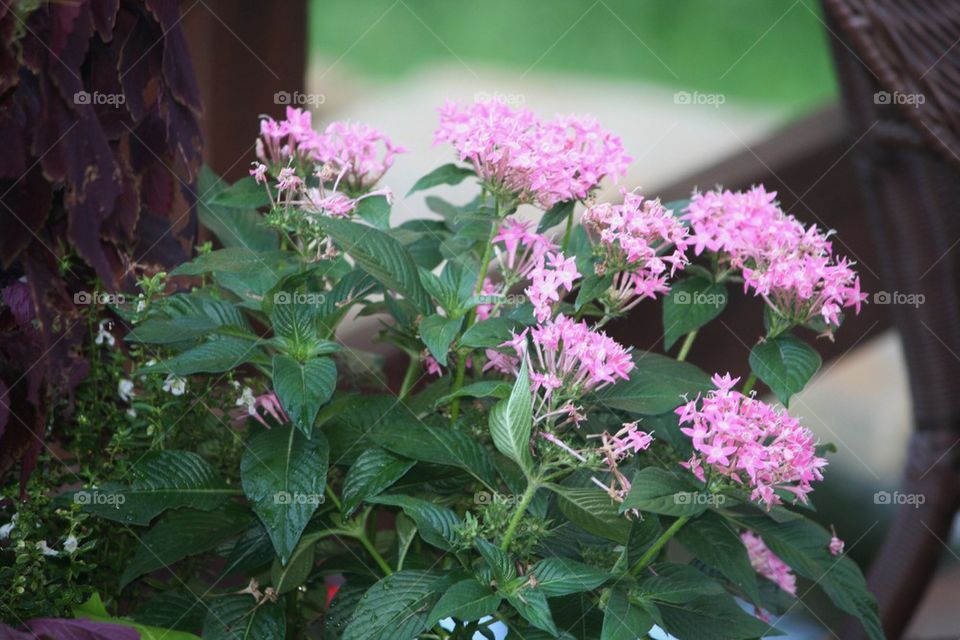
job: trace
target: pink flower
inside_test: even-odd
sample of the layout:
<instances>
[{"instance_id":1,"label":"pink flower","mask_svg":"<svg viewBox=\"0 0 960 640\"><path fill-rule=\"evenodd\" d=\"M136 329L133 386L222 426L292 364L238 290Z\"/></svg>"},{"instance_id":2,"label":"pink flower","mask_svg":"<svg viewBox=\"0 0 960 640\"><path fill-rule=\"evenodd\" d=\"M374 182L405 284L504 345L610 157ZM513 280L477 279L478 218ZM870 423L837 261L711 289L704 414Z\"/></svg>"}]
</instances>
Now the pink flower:
<instances>
[{"instance_id":1,"label":"pink flower","mask_svg":"<svg viewBox=\"0 0 960 640\"><path fill-rule=\"evenodd\" d=\"M253 167L249 172L250 176L254 177L256 183L261 184L265 184L266 180L267 166L261 163L253 162Z\"/></svg>"},{"instance_id":2,"label":"pink flower","mask_svg":"<svg viewBox=\"0 0 960 640\"><path fill-rule=\"evenodd\" d=\"M252 416L267 428L271 427L264 419L264 415L269 416L278 423L284 424L290 421L290 420L276 394L273 391L257 396L251 409L250 414Z\"/></svg>"},{"instance_id":3,"label":"pink flower","mask_svg":"<svg viewBox=\"0 0 960 640\"><path fill-rule=\"evenodd\" d=\"M653 437L648 433L637 428L638 422L623 423L623 428L611 438L614 456L619 460L628 455L632 455L649 448L653 441Z\"/></svg>"},{"instance_id":4,"label":"pink flower","mask_svg":"<svg viewBox=\"0 0 960 640\"><path fill-rule=\"evenodd\" d=\"M747 550L751 565L757 573L766 578L791 595L796 596L796 577L792 572L789 566L773 553L759 536L750 531L744 531L740 536Z\"/></svg>"},{"instance_id":5,"label":"pink flower","mask_svg":"<svg viewBox=\"0 0 960 640\"><path fill-rule=\"evenodd\" d=\"M590 207L584 214L582 220L585 228L593 234L600 248L602 259L597 268L598 273L612 273L614 278L612 290L619 312L627 312L644 298L653 298L668 291L667 278L686 265L687 228L656 200L646 200L637 193L621 190L625 202L620 205L605 203Z\"/></svg>"},{"instance_id":6,"label":"pink flower","mask_svg":"<svg viewBox=\"0 0 960 640\"><path fill-rule=\"evenodd\" d=\"M832 535L829 544L829 550L831 554L835 556L839 555L843 552L845 545L844 541L839 538L836 534L835 530L831 526L831 531Z\"/></svg>"},{"instance_id":7,"label":"pink flower","mask_svg":"<svg viewBox=\"0 0 960 640\"><path fill-rule=\"evenodd\" d=\"M458 152L460 160L470 163L482 181L494 192L507 192L522 202L530 202L547 209L559 202L586 198L605 176L623 175L631 159L624 152L621 140L600 127L596 120L588 117L566 116L543 122L527 109L515 109L496 99L463 106L449 101L440 108L440 124L434 136L435 143L451 143Z\"/></svg>"},{"instance_id":8,"label":"pink flower","mask_svg":"<svg viewBox=\"0 0 960 640\"><path fill-rule=\"evenodd\" d=\"M536 319L540 322L545 322L551 316L553 305L560 301L560 291L565 288L567 292L572 290L574 282L582 275L577 271L575 258L565 258L561 252L552 253L548 252L541 256L529 274L531 282L525 292L534 307Z\"/></svg>"},{"instance_id":9,"label":"pink flower","mask_svg":"<svg viewBox=\"0 0 960 640\"><path fill-rule=\"evenodd\" d=\"M501 294L500 288L496 286L490 278L485 278L479 295L485 300L492 300L498 298ZM489 319L494 313L497 306L494 302L484 302L476 306L476 316L477 320L481 321Z\"/></svg>"},{"instance_id":10,"label":"pink flower","mask_svg":"<svg viewBox=\"0 0 960 640\"><path fill-rule=\"evenodd\" d=\"M798 500L806 502L806 496L812 489L812 482L822 480L821 470L828 462L823 458L816 456L816 444L813 434L784 412L732 389L738 380L727 375L712 377L717 389L678 408L679 424L688 426L680 430L691 439L695 453L684 465L700 479L705 480L704 464L714 472L751 487L751 499L769 506L782 502L775 491L780 488L794 494Z\"/></svg>"},{"instance_id":11,"label":"pink flower","mask_svg":"<svg viewBox=\"0 0 960 640\"><path fill-rule=\"evenodd\" d=\"M311 140L310 149L312 158L321 163L329 163L334 166L337 173L344 173L345 186L354 194L362 193L372 188L383 176L392 165L396 155L406 151L403 147L396 145L383 133L368 124L337 121L329 124L322 135L317 135Z\"/></svg>"},{"instance_id":12,"label":"pink flower","mask_svg":"<svg viewBox=\"0 0 960 640\"><path fill-rule=\"evenodd\" d=\"M775 201L776 193L756 187L747 192L713 191L694 195L683 217L690 222L695 253L699 255L705 249L718 254L725 267L742 270L745 290L752 290L764 299L771 308L791 324L802 324L819 317L828 325L835 327L840 323L839 315L843 308L852 307L859 313L861 303L867 297L860 290L860 281L849 259L834 256L828 233L823 233L815 226L807 228L794 217L783 212Z\"/></svg>"},{"instance_id":13,"label":"pink flower","mask_svg":"<svg viewBox=\"0 0 960 640\"><path fill-rule=\"evenodd\" d=\"M531 231L532 223L523 221L513 218L506 218L493 240L494 248L500 271L512 281L518 281L527 278L538 262L547 252L556 250L557 246L545 236Z\"/></svg>"},{"instance_id":14,"label":"pink flower","mask_svg":"<svg viewBox=\"0 0 960 640\"><path fill-rule=\"evenodd\" d=\"M428 373L432 375L438 376L442 375L442 370L438 362L433 356L429 355L424 355L423 360L424 364Z\"/></svg>"}]
</instances>

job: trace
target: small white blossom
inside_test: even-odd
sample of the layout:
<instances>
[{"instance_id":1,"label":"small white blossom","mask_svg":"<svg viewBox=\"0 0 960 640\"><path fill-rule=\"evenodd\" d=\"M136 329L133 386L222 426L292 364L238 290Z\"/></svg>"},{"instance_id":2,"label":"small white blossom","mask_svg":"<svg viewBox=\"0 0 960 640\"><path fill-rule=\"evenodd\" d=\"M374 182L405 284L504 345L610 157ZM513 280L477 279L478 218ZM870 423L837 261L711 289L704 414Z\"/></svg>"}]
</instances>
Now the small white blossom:
<instances>
[{"instance_id":1,"label":"small white blossom","mask_svg":"<svg viewBox=\"0 0 960 640\"><path fill-rule=\"evenodd\" d=\"M109 320L102 320L99 324L99 328L97 336L95 338L95 343L98 345L103 345L105 344L110 347L115 347L116 340L112 333L108 330L108 326L112 324Z\"/></svg>"},{"instance_id":2,"label":"small white blossom","mask_svg":"<svg viewBox=\"0 0 960 640\"><path fill-rule=\"evenodd\" d=\"M54 549L50 548L45 540L41 540L36 544L36 548L40 550L43 556L54 557L59 555L59 552Z\"/></svg>"},{"instance_id":3,"label":"small white blossom","mask_svg":"<svg viewBox=\"0 0 960 640\"><path fill-rule=\"evenodd\" d=\"M235 402L236 406L246 406L248 415L256 415L256 399L250 387L243 387L241 395Z\"/></svg>"},{"instance_id":4,"label":"small white blossom","mask_svg":"<svg viewBox=\"0 0 960 640\"><path fill-rule=\"evenodd\" d=\"M135 395L134 388L134 381L127 379L121 379L118 383L118 395L122 401L129 403Z\"/></svg>"},{"instance_id":5,"label":"small white blossom","mask_svg":"<svg viewBox=\"0 0 960 640\"><path fill-rule=\"evenodd\" d=\"M137 416L137 412L135 408L133 407L129 407L126 411L126 415L130 417L131 418L136 418Z\"/></svg>"},{"instance_id":6,"label":"small white blossom","mask_svg":"<svg viewBox=\"0 0 960 640\"><path fill-rule=\"evenodd\" d=\"M77 549L79 547L77 538L73 535L69 535L64 542L63 547L64 551L69 554L73 554Z\"/></svg>"},{"instance_id":7,"label":"small white blossom","mask_svg":"<svg viewBox=\"0 0 960 640\"><path fill-rule=\"evenodd\" d=\"M184 394L186 390L186 386L187 382L185 378L171 374L165 380L163 384L163 390L175 396L180 396Z\"/></svg>"},{"instance_id":8,"label":"small white blossom","mask_svg":"<svg viewBox=\"0 0 960 640\"><path fill-rule=\"evenodd\" d=\"M16 526L19 514L14 514L11 519L9 523L0 526L0 540L7 539L10 535L12 531Z\"/></svg>"},{"instance_id":9,"label":"small white blossom","mask_svg":"<svg viewBox=\"0 0 960 640\"><path fill-rule=\"evenodd\" d=\"M146 308L146 301L144 296L141 292L138 297L136 308L136 313L142 313Z\"/></svg>"}]
</instances>

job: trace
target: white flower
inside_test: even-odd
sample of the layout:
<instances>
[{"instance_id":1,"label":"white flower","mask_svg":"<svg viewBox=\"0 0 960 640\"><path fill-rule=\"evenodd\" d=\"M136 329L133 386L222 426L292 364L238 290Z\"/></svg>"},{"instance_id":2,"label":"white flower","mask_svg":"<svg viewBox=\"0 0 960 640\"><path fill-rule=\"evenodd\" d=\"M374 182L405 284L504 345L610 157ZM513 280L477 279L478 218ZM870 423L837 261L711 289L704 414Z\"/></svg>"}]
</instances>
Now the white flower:
<instances>
[{"instance_id":1,"label":"white flower","mask_svg":"<svg viewBox=\"0 0 960 640\"><path fill-rule=\"evenodd\" d=\"M256 398L253 393L251 388L244 386L241 395L235 402L236 406L246 406L248 414L252 416L256 415Z\"/></svg>"},{"instance_id":2,"label":"white flower","mask_svg":"<svg viewBox=\"0 0 960 640\"><path fill-rule=\"evenodd\" d=\"M122 401L129 403L135 395L134 388L134 381L127 379L121 379L118 383L118 395Z\"/></svg>"},{"instance_id":3,"label":"white flower","mask_svg":"<svg viewBox=\"0 0 960 640\"><path fill-rule=\"evenodd\" d=\"M116 342L115 338L112 333L108 330L108 326L112 325L112 322L108 320L102 320L99 324L99 330L97 335L95 338L95 342L97 345L101 345L105 344L110 347L114 347Z\"/></svg>"},{"instance_id":4,"label":"white flower","mask_svg":"<svg viewBox=\"0 0 960 640\"><path fill-rule=\"evenodd\" d=\"M138 297L136 308L136 313L142 313L146 308L146 301L144 296L141 292Z\"/></svg>"},{"instance_id":5,"label":"white flower","mask_svg":"<svg viewBox=\"0 0 960 640\"><path fill-rule=\"evenodd\" d=\"M185 392L187 382L185 378L171 374L165 380L163 384L163 390L170 393L175 396L182 396Z\"/></svg>"},{"instance_id":6,"label":"white flower","mask_svg":"<svg viewBox=\"0 0 960 640\"><path fill-rule=\"evenodd\" d=\"M78 546L78 542L77 538L73 535L69 535L64 542L63 547L64 551L69 554L73 554L77 550Z\"/></svg>"},{"instance_id":7,"label":"white flower","mask_svg":"<svg viewBox=\"0 0 960 640\"><path fill-rule=\"evenodd\" d=\"M136 418L137 416L137 412L135 408L134 407L130 407L126 410L126 414L131 418Z\"/></svg>"},{"instance_id":8,"label":"white flower","mask_svg":"<svg viewBox=\"0 0 960 640\"><path fill-rule=\"evenodd\" d=\"M41 540L36 544L36 548L40 549L43 556L50 556L54 557L59 555L59 552L54 549L50 548L45 540Z\"/></svg>"},{"instance_id":9,"label":"white flower","mask_svg":"<svg viewBox=\"0 0 960 640\"><path fill-rule=\"evenodd\" d=\"M12 531L16 526L19 514L15 513L12 517L9 523L0 526L0 540L7 539L10 535Z\"/></svg>"}]
</instances>

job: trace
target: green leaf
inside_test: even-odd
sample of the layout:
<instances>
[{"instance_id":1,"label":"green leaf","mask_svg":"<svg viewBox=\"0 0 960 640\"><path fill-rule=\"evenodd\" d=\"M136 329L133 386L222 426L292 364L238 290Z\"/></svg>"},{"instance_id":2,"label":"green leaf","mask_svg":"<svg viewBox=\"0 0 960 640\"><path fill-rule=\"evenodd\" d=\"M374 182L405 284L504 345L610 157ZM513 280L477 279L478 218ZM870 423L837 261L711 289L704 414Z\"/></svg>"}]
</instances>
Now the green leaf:
<instances>
[{"instance_id":1,"label":"green leaf","mask_svg":"<svg viewBox=\"0 0 960 640\"><path fill-rule=\"evenodd\" d=\"M149 373L162 373L183 376L201 373L222 373L233 369L254 359L261 352L256 342L229 336L215 336L205 342L143 370Z\"/></svg>"},{"instance_id":2,"label":"green leaf","mask_svg":"<svg viewBox=\"0 0 960 640\"><path fill-rule=\"evenodd\" d=\"M474 437L457 429L432 427L413 419L400 421L384 420L372 429L372 436L378 445L400 456L434 464L458 467L469 473L494 491L499 484L497 471L488 449L479 443Z\"/></svg>"},{"instance_id":3,"label":"green leaf","mask_svg":"<svg viewBox=\"0 0 960 640\"><path fill-rule=\"evenodd\" d=\"M140 576L158 569L165 568L184 558L211 550L224 540L246 529L250 523L249 509L237 504L227 502L223 507L210 511L183 509L168 512L148 531L140 538L138 547L133 557L127 564L120 578L121 589Z\"/></svg>"},{"instance_id":4,"label":"green leaf","mask_svg":"<svg viewBox=\"0 0 960 640\"><path fill-rule=\"evenodd\" d=\"M129 342L135 342L149 344L173 344L201 337L213 331L220 325L210 318L202 316L179 316L171 318L151 318L136 326L124 339Z\"/></svg>"},{"instance_id":5,"label":"green leaf","mask_svg":"<svg viewBox=\"0 0 960 640\"><path fill-rule=\"evenodd\" d=\"M517 577L516 565L515 561L509 554L490 542L482 538L477 537L474 542L476 548L488 566L494 579L500 584L506 586L507 583Z\"/></svg>"},{"instance_id":6,"label":"green leaf","mask_svg":"<svg viewBox=\"0 0 960 640\"><path fill-rule=\"evenodd\" d=\"M502 317L498 317L478 322L465 331L459 344L471 348L494 348L511 339L515 330L522 326L519 322Z\"/></svg>"},{"instance_id":7,"label":"green leaf","mask_svg":"<svg viewBox=\"0 0 960 640\"><path fill-rule=\"evenodd\" d=\"M360 601L343 635L341 640L393 640L401 638L416 638L426 627L431 606L438 598L444 583L437 575L428 571L403 570L386 577L371 587Z\"/></svg>"},{"instance_id":8,"label":"green leaf","mask_svg":"<svg viewBox=\"0 0 960 640\"><path fill-rule=\"evenodd\" d=\"M270 204L270 199L265 186L257 183L253 177L247 176L239 180L233 184L219 191L209 202L215 205L222 207L245 209L256 209Z\"/></svg>"},{"instance_id":9,"label":"green leaf","mask_svg":"<svg viewBox=\"0 0 960 640\"><path fill-rule=\"evenodd\" d=\"M364 501L379 494L392 485L414 466L415 461L399 457L381 448L372 448L362 452L347 473L342 490L342 511L345 516L350 516L357 507Z\"/></svg>"},{"instance_id":10,"label":"green leaf","mask_svg":"<svg viewBox=\"0 0 960 640\"><path fill-rule=\"evenodd\" d=\"M263 223L263 216L253 208L246 209L229 207L212 203L213 199L226 190L228 186L214 174L205 164L201 169L197 181L197 192L203 195L203 202L198 203L198 216L201 223L214 234L224 247L244 247L257 251L276 250L280 244L275 231L266 227ZM260 186L261 193L265 193L265 188Z\"/></svg>"},{"instance_id":11,"label":"green leaf","mask_svg":"<svg viewBox=\"0 0 960 640\"><path fill-rule=\"evenodd\" d=\"M543 233L555 226L566 220L569 215L573 213L576 202L575 200L571 200L557 203L544 213L537 228L537 233Z\"/></svg>"},{"instance_id":12,"label":"green leaf","mask_svg":"<svg viewBox=\"0 0 960 640\"><path fill-rule=\"evenodd\" d=\"M212 599L203 627L203 640L284 640L286 636L286 617L282 602L266 602L260 605L250 595L228 595Z\"/></svg>"},{"instance_id":13,"label":"green leaf","mask_svg":"<svg viewBox=\"0 0 960 640\"><path fill-rule=\"evenodd\" d=\"M474 578L469 578L456 583L445 592L431 611L425 626L429 628L434 626L441 620L448 618L454 618L463 622L475 621L496 612L502 600L500 596L494 593L490 587L482 584Z\"/></svg>"},{"instance_id":14,"label":"green leaf","mask_svg":"<svg viewBox=\"0 0 960 640\"><path fill-rule=\"evenodd\" d=\"M104 487L97 491L81 491L74 494L74 501L84 506L83 510L113 521L129 524L145 526L156 516L165 510L186 507L202 510L214 509L223 504L229 496L238 494L238 490L227 486L210 465L203 458L192 452L169 450L161 450L147 453L135 463L132 472L134 480L130 486ZM100 500L99 496L113 496L110 500Z\"/></svg>"},{"instance_id":15,"label":"green leaf","mask_svg":"<svg viewBox=\"0 0 960 640\"><path fill-rule=\"evenodd\" d=\"M221 273L242 274L265 270L273 270L285 262L294 261L294 255L283 251L254 251L245 247L231 247L196 256L192 261L180 265L171 272L171 276L199 276L208 273Z\"/></svg>"},{"instance_id":16,"label":"green leaf","mask_svg":"<svg viewBox=\"0 0 960 640\"><path fill-rule=\"evenodd\" d=\"M383 231L346 220L327 218L319 218L318 223L337 243L341 248L355 260L356 264L389 289L399 292L424 314L432 313L433 307L430 298L420 281L418 267L409 253L398 241Z\"/></svg>"},{"instance_id":17,"label":"green leaf","mask_svg":"<svg viewBox=\"0 0 960 640\"><path fill-rule=\"evenodd\" d=\"M477 398L494 397L502 399L508 397L513 387L508 382L501 380L486 380L473 383L465 386L453 393L442 397L437 404L444 404L457 397L473 397Z\"/></svg>"},{"instance_id":18,"label":"green leaf","mask_svg":"<svg viewBox=\"0 0 960 640\"><path fill-rule=\"evenodd\" d=\"M355 212L360 217L374 226L380 229L388 229L391 209L390 203L386 197L378 195L364 197L359 200Z\"/></svg>"},{"instance_id":19,"label":"green leaf","mask_svg":"<svg viewBox=\"0 0 960 640\"><path fill-rule=\"evenodd\" d=\"M746 640L781 635L771 624L764 622L745 612L728 594L713 596L699 596L681 604L667 603L658 604L659 611L663 619L665 631L680 640Z\"/></svg>"},{"instance_id":20,"label":"green leaf","mask_svg":"<svg viewBox=\"0 0 960 640\"><path fill-rule=\"evenodd\" d=\"M709 376L694 365L656 354L650 353L634 354L635 369L630 373L630 379L607 387L598 392L595 397L602 406L642 415L658 415L670 411L686 401L685 396L692 398L697 394L713 388Z\"/></svg>"},{"instance_id":21,"label":"green leaf","mask_svg":"<svg viewBox=\"0 0 960 640\"><path fill-rule=\"evenodd\" d=\"M558 508L572 522L592 534L621 543L627 543L630 531L630 522L621 515L617 503L599 488L592 487L578 488L548 485L558 496Z\"/></svg>"},{"instance_id":22,"label":"green leaf","mask_svg":"<svg viewBox=\"0 0 960 640\"><path fill-rule=\"evenodd\" d=\"M633 509L665 515L676 516L694 516L704 512L710 506L712 498L720 499L700 491L684 476L667 470L655 467L645 467L634 476L631 489L620 508L621 512Z\"/></svg>"},{"instance_id":23,"label":"green leaf","mask_svg":"<svg viewBox=\"0 0 960 640\"><path fill-rule=\"evenodd\" d=\"M578 294L575 303L575 310L578 311L585 305L598 298L612 286L612 275L608 274L601 276L595 273L589 272L581 282Z\"/></svg>"},{"instance_id":24,"label":"green leaf","mask_svg":"<svg viewBox=\"0 0 960 640\"><path fill-rule=\"evenodd\" d=\"M654 565L652 571L638 578L635 592L641 595L644 599L677 604L685 603L702 596L708 596L727 595L722 586L691 565L667 562L662 562Z\"/></svg>"},{"instance_id":25,"label":"green leaf","mask_svg":"<svg viewBox=\"0 0 960 640\"><path fill-rule=\"evenodd\" d=\"M542 590L535 588L526 588L516 593L507 595L507 600L520 615L532 625L551 634L555 637L559 635L545 595Z\"/></svg>"},{"instance_id":26,"label":"green leaf","mask_svg":"<svg viewBox=\"0 0 960 640\"><path fill-rule=\"evenodd\" d=\"M381 495L368 499L371 503L398 507L417 524L421 538L430 544L444 550L450 550L456 541L455 527L460 524L460 519L451 509L422 499L400 495Z\"/></svg>"},{"instance_id":27,"label":"green leaf","mask_svg":"<svg viewBox=\"0 0 960 640\"><path fill-rule=\"evenodd\" d=\"M814 349L791 334L783 334L758 344L751 350L749 361L752 370L760 380L767 384L786 407L789 403L790 397L802 390L821 365L821 357Z\"/></svg>"},{"instance_id":28,"label":"green leaf","mask_svg":"<svg viewBox=\"0 0 960 640\"><path fill-rule=\"evenodd\" d=\"M780 522L772 520L771 515L758 513L754 515L724 514L735 525L758 533L770 549L797 573L813 581L830 599L837 608L858 618L863 625L869 637L875 640L882 640L884 635L880 622L875 598L868 590L865 580L858 566L847 555L833 556L829 551L830 533L817 524L797 514L786 512Z\"/></svg>"},{"instance_id":29,"label":"green leaf","mask_svg":"<svg viewBox=\"0 0 960 640\"><path fill-rule=\"evenodd\" d=\"M447 358L450 347L460 330L462 323L462 318L453 319L434 314L424 318L419 325L420 336L423 343L441 366L447 366Z\"/></svg>"},{"instance_id":30,"label":"green leaf","mask_svg":"<svg viewBox=\"0 0 960 640\"><path fill-rule=\"evenodd\" d=\"M697 276L675 282L663 300L664 349L668 351L680 337L705 325L721 313L726 305L728 296L725 285L712 282L706 278Z\"/></svg>"},{"instance_id":31,"label":"green leaf","mask_svg":"<svg viewBox=\"0 0 960 640\"><path fill-rule=\"evenodd\" d=\"M140 640L200 640L198 636L185 631L161 628L137 623L127 618L109 615L98 593L94 593L86 602L79 606L73 606L72 613L74 618L79 618L134 628L140 635Z\"/></svg>"},{"instance_id":32,"label":"green leaf","mask_svg":"<svg viewBox=\"0 0 960 640\"><path fill-rule=\"evenodd\" d=\"M285 565L312 515L324 500L329 450L326 440L318 431L309 439L292 425L284 425L260 432L250 440L241 460L240 470L243 489L253 509L265 526L278 556Z\"/></svg>"},{"instance_id":33,"label":"green leaf","mask_svg":"<svg viewBox=\"0 0 960 640\"><path fill-rule=\"evenodd\" d=\"M454 185L458 184L468 177L476 175L473 169L457 165L453 163L449 163L441 166L420 178L407 193L407 196L419 191L442 185Z\"/></svg>"},{"instance_id":34,"label":"green leaf","mask_svg":"<svg viewBox=\"0 0 960 640\"><path fill-rule=\"evenodd\" d=\"M395 528L397 535L397 543L398 549L396 569L398 571L402 570L404 565L405 560L418 531L415 522L410 518L402 513L398 513L395 519Z\"/></svg>"},{"instance_id":35,"label":"green leaf","mask_svg":"<svg viewBox=\"0 0 960 640\"><path fill-rule=\"evenodd\" d=\"M288 344L293 356L308 352L311 346L319 340L315 319L314 310L311 306L293 301L286 295L279 293L274 296L274 302L270 314L274 332Z\"/></svg>"},{"instance_id":36,"label":"green leaf","mask_svg":"<svg viewBox=\"0 0 960 640\"><path fill-rule=\"evenodd\" d=\"M611 577L609 573L583 563L572 560L556 557L541 559L531 570L538 583L538 587L548 597L554 597L583 592L590 591L604 583Z\"/></svg>"},{"instance_id":37,"label":"green leaf","mask_svg":"<svg viewBox=\"0 0 960 640\"><path fill-rule=\"evenodd\" d=\"M654 624L654 620L650 614L641 608L631 604L629 597L623 591L615 590L610 593L604 614L601 640L635 640L640 637L644 637Z\"/></svg>"},{"instance_id":38,"label":"green leaf","mask_svg":"<svg viewBox=\"0 0 960 640\"><path fill-rule=\"evenodd\" d=\"M272 377L273 387L283 407L294 423L305 435L309 436L313 430L314 422L321 406L328 402L335 390L337 377L336 366L330 358L316 358L301 363L286 355L278 354L274 356Z\"/></svg>"},{"instance_id":39,"label":"green leaf","mask_svg":"<svg viewBox=\"0 0 960 640\"><path fill-rule=\"evenodd\" d=\"M698 559L716 569L745 593L758 606L761 601L755 572L751 565L746 549L738 533L721 517L715 513L709 511L679 530L676 536L677 540Z\"/></svg>"},{"instance_id":40,"label":"green leaf","mask_svg":"<svg viewBox=\"0 0 960 640\"><path fill-rule=\"evenodd\" d=\"M285 566L275 558L271 571L271 582L277 593L282 594L297 588L306 582L312 572L314 565L316 545L319 540L328 535L328 531L323 530L303 535Z\"/></svg>"},{"instance_id":41,"label":"green leaf","mask_svg":"<svg viewBox=\"0 0 960 640\"><path fill-rule=\"evenodd\" d=\"M206 612L206 608L201 598L185 589L171 589L151 596L131 616L137 624L168 630L190 631L201 627ZM163 640L164 635L160 634L155 640Z\"/></svg>"},{"instance_id":42,"label":"green leaf","mask_svg":"<svg viewBox=\"0 0 960 640\"><path fill-rule=\"evenodd\" d=\"M530 451L530 440L532 428L532 405L533 401L527 369L527 363L525 359L509 397L495 405L490 414L489 427L494 444L499 451L518 464L529 477L533 470L533 463Z\"/></svg>"}]
</instances>

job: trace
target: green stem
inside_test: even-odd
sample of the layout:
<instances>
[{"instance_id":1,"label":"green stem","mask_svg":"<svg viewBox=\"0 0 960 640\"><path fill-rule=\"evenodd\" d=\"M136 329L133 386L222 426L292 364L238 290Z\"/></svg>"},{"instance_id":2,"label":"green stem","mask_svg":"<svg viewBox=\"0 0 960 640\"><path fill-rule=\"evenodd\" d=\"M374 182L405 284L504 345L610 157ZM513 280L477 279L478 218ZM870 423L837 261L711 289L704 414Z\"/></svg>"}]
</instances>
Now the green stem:
<instances>
[{"instance_id":1,"label":"green stem","mask_svg":"<svg viewBox=\"0 0 960 640\"><path fill-rule=\"evenodd\" d=\"M677 361L681 362L685 360L693 344L699 330L695 329L687 334L683 344L677 357Z\"/></svg>"},{"instance_id":2,"label":"green stem","mask_svg":"<svg viewBox=\"0 0 960 640\"><path fill-rule=\"evenodd\" d=\"M573 224L573 208L567 217L565 232L561 246L561 252L565 254L567 250L571 235Z\"/></svg>"},{"instance_id":3,"label":"green stem","mask_svg":"<svg viewBox=\"0 0 960 640\"><path fill-rule=\"evenodd\" d=\"M388 576L393 574L393 570L383 557L377 550L373 544L367 536L365 532L361 532L356 537L356 538L373 558L384 573L384 574Z\"/></svg>"},{"instance_id":4,"label":"green stem","mask_svg":"<svg viewBox=\"0 0 960 640\"><path fill-rule=\"evenodd\" d=\"M414 355L411 355L402 383L398 398L399 400L403 400L410 392L416 381L417 375L420 370L420 365L419 358Z\"/></svg>"},{"instance_id":5,"label":"green stem","mask_svg":"<svg viewBox=\"0 0 960 640\"><path fill-rule=\"evenodd\" d=\"M668 542L690 518L689 516L681 516L660 536L631 569L632 575L638 575L645 568L656 558L660 551Z\"/></svg>"},{"instance_id":6,"label":"green stem","mask_svg":"<svg viewBox=\"0 0 960 640\"><path fill-rule=\"evenodd\" d=\"M342 506L341 502L336 495L328 483L325 488L325 495L332 501L338 512L342 512Z\"/></svg>"},{"instance_id":7,"label":"green stem","mask_svg":"<svg viewBox=\"0 0 960 640\"><path fill-rule=\"evenodd\" d=\"M528 482L527 487L509 523L500 545L501 550L507 551L511 542L522 519L539 486L539 482L530 478Z\"/></svg>"},{"instance_id":8,"label":"green stem","mask_svg":"<svg viewBox=\"0 0 960 640\"><path fill-rule=\"evenodd\" d=\"M749 394L753 388L757 380L757 377L755 373L751 372L744 384L741 394L745 395Z\"/></svg>"},{"instance_id":9,"label":"green stem","mask_svg":"<svg viewBox=\"0 0 960 640\"><path fill-rule=\"evenodd\" d=\"M478 295L482 292L493 250L493 240L499 228L501 205L498 198L495 205L496 217L491 223L491 227L484 250L480 265L480 271L474 293ZM465 376L466 363L468 352L459 354L454 384L450 392L454 394L462 388ZM451 418L451 423L455 422L459 415L460 405L460 397L455 397L451 402L450 408ZM476 321L476 306L468 314L463 331L466 332Z\"/></svg>"}]
</instances>

